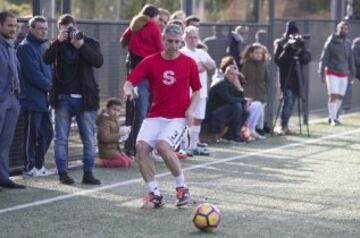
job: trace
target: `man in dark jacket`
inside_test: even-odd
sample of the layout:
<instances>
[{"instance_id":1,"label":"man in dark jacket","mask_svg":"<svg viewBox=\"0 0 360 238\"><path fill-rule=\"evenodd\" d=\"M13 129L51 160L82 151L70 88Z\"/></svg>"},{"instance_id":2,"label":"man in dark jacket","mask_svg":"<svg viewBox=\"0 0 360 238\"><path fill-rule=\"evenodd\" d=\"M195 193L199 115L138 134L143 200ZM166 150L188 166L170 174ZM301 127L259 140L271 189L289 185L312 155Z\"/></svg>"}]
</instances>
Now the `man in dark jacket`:
<instances>
[{"instance_id":1,"label":"man in dark jacket","mask_svg":"<svg viewBox=\"0 0 360 238\"><path fill-rule=\"evenodd\" d=\"M229 44L226 50L228 55L229 55L235 58L238 68L241 69L241 65L240 63L241 59L241 55L247 44L246 42L249 32L249 27L247 26L237 26L234 31L232 31L229 37Z\"/></svg>"},{"instance_id":2,"label":"man in dark jacket","mask_svg":"<svg viewBox=\"0 0 360 238\"><path fill-rule=\"evenodd\" d=\"M294 104L297 97L301 96L300 93L303 93L300 87L304 84L303 77L298 78L302 73L302 66L308 64L311 60L310 52L306 50L304 41L298 30L296 23L293 21L288 21L286 25L286 31L282 38L275 40L275 51L274 58L275 62L279 68L280 74L280 85L283 99L283 103L281 115L281 128L280 135L289 135L291 132L288 127L289 120L292 114Z\"/></svg>"},{"instance_id":3,"label":"man in dark jacket","mask_svg":"<svg viewBox=\"0 0 360 238\"><path fill-rule=\"evenodd\" d=\"M24 117L25 123L24 152L25 174L29 176L44 176L49 175L52 173L44 167L44 158L53 137L53 132L48 100L48 92L50 88L52 79L51 69L50 65L46 65L43 61L42 55L44 53L48 35L48 24L45 17L41 16L35 16L29 20L30 31L25 38L19 45L17 51L17 55L20 62L23 76L21 82L22 89L21 92L20 102Z\"/></svg>"},{"instance_id":4,"label":"man in dark jacket","mask_svg":"<svg viewBox=\"0 0 360 238\"><path fill-rule=\"evenodd\" d=\"M45 64L54 64L54 75L53 86L50 102L55 111L55 159L59 175L60 183L71 185L75 181L67 174L68 152L68 138L72 117L75 116L84 148L83 162L84 164L84 174L82 183L96 185L100 184L100 180L94 178L93 174L95 155L96 157L95 127L96 111L99 107L99 87L94 77L93 67L100 68L103 63L103 58L98 41L84 35L75 28L75 20L73 16L66 14L59 17L58 22L59 33L56 39L45 52L44 57Z\"/></svg>"}]
</instances>

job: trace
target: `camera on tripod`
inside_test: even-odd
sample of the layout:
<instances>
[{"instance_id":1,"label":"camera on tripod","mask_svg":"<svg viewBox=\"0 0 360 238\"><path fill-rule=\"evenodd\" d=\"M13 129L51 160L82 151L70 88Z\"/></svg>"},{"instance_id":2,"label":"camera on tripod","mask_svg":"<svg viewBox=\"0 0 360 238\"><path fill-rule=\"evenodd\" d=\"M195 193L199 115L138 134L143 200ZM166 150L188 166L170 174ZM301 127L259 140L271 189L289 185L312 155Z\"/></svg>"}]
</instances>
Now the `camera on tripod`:
<instances>
[{"instance_id":1,"label":"camera on tripod","mask_svg":"<svg viewBox=\"0 0 360 238\"><path fill-rule=\"evenodd\" d=\"M69 41L73 39L78 40L80 40L84 38L84 33L73 27L69 27L68 30L68 39Z\"/></svg>"},{"instance_id":2,"label":"camera on tripod","mask_svg":"<svg viewBox=\"0 0 360 238\"><path fill-rule=\"evenodd\" d=\"M289 39L286 44L287 46L288 47L296 53L300 52L301 50L305 48L305 42L303 36L299 34L291 34L290 36L289 34Z\"/></svg>"}]
</instances>

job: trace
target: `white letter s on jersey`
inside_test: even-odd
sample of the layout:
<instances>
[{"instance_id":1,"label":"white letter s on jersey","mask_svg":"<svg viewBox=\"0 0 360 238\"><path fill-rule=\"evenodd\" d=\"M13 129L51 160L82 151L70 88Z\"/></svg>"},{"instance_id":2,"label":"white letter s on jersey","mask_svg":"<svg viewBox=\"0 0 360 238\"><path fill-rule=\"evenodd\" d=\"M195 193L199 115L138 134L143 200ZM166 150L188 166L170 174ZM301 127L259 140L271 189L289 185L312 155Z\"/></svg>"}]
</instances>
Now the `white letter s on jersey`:
<instances>
[{"instance_id":1,"label":"white letter s on jersey","mask_svg":"<svg viewBox=\"0 0 360 238\"><path fill-rule=\"evenodd\" d=\"M176 81L175 75L174 71L170 70L168 70L164 72L163 75L163 80L162 80L165 85L171 85L175 83Z\"/></svg>"}]
</instances>

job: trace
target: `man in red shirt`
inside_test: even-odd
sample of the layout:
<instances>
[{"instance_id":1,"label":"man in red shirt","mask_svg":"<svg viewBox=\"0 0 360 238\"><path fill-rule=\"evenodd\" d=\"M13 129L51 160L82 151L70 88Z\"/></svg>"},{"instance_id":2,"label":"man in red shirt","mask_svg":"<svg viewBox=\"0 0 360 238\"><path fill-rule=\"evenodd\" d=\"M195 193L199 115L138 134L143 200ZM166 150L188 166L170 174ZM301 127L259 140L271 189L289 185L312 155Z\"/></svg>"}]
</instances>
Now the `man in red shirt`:
<instances>
[{"instance_id":1,"label":"man in red shirt","mask_svg":"<svg viewBox=\"0 0 360 238\"><path fill-rule=\"evenodd\" d=\"M190 200L190 196L180 164L173 150L181 141L186 131L192 120L192 114L199 100L199 91L201 87L198 70L195 61L179 52L179 49L182 37L182 32L181 27L171 24L165 27L163 39L165 50L159 53L150 56L144 59L134 70L131 74L128 81L124 84L124 96L130 99L134 98L134 87L141 82L145 78L149 80L150 90L152 97L152 103L150 111L143 123L137 138L136 151L136 159L140 171L146 183L149 193L145 198L144 209L160 208L164 203L161 195L155 180L155 169L153 161L150 160L150 152L156 148L158 152L175 178L176 182L177 199L176 206L179 207L188 204ZM190 87L193 93L190 99Z\"/></svg>"}]
</instances>

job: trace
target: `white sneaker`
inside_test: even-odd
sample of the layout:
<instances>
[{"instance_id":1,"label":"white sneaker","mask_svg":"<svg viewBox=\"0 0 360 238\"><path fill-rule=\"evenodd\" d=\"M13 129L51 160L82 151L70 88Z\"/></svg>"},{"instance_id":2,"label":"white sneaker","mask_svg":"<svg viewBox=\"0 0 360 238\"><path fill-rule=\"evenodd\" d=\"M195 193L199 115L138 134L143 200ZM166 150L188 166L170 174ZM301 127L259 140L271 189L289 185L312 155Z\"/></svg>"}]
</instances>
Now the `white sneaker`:
<instances>
[{"instance_id":1,"label":"white sneaker","mask_svg":"<svg viewBox=\"0 0 360 238\"><path fill-rule=\"evenodd\" d=\"M335 120L331 120L330 123L330 125L334 127L338 125L336 123Z\"/></svg>"},{"instance_id":2,"label":"white sneaker","mask_svg":"<svg viewBox=\"0 0 360 238\"><path fill-rule=\"evenodd\" d=\"M53 174L55 173L49 170L43 166L39 171L38 169L39 175L40 176L48 176Z\"/></svg>"},{"instance_id":3,"label":"white sneaker","mask_svg":"<svg viewBox=\"0 0 360 238\"><path fill-rule=\"evenodd\" d=\"M256 132L252 132L251 135L251 136L257 140L265 140L266 138L266 137L261 135Z\"/></svg>"},{"instance_id":4,"label":"white sneaker","mask_svg":"<svg viewBox=\"0 0 360 238\"><path fill-rule=\"evenodd\" d=\"M41 174L40 170L39 170L34 167L29 171L25 172L25 175L31 177L37 177L41 176Z\"/></svg>"},{"instance_id":5,"label":"white sneaker","mask_svg":"<svg viewBox=\"0 0 360 238\"><path fill-rule=\"evenodd\" d=\"M153 161L158 162L163 162L163 160L161 156L160 156L156 150L153 150L150 155L150 157Z\"/></svg>"}]
</instances>

